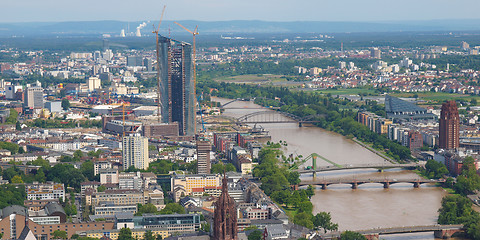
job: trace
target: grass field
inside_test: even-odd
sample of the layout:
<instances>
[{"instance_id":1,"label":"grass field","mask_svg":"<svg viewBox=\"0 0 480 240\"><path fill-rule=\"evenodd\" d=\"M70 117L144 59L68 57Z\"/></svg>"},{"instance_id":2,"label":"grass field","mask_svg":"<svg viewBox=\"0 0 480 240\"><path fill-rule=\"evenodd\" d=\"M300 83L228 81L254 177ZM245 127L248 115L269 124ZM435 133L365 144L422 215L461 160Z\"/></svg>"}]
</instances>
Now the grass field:
<instances>
[{"instance_id":1,"label":"grass field","mask_svg":"<svg viewBox=\"0 0 480 240\"><path fill-rule=\"evenodd\" d=\"M283 75L273 75L267 74L259 75L255 75L251 74L253 75L243 75L228 77L224 77L213 79L216 81L235 83L251 83L257 84L268 83L288 81L285 79Z\"/></svg>"},{"instance_id":2,"label":"grass field","mask_svg":"<svg viewBox=\"0 0 480 240\"><path fill-rule=\"evenodd\" d=\"M326 94L330 93L332 95L356 95L360 94L373 95L379 95L372 89L354 88L349 88L345 89L334 89L316 90L321 93Z\"/></svg>"}]
</instances>

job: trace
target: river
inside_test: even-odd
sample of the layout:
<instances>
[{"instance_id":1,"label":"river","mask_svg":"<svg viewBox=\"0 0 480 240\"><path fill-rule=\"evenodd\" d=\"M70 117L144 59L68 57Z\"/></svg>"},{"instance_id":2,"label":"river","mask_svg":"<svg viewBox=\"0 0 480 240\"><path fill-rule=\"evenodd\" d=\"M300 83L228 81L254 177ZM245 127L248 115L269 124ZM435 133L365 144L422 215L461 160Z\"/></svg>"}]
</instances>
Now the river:
<instances>
[{"instance_id":1,"label":"river","mask_svg":"<svg viewBox=\"0 0 480 240\"><path fill-rule=\"evenodd\" d=\"M442 197L447 194L443 189L430 185L422 185L419 189L414 189L412 184L406 183L393 184L389 189L384 189L382 184L363 184L353 191L349 185L330 185L327 190L317 189L311 200L314 206L314 214L321 211L331 212L332 221L339 224L339 230L357 230L377 228L436 224ZM298 124L290 123L277 123L275 124L261 124L271 135L272 141L277 142L281 140L287 142L287 147L283 149L286 155L300 155L307 156L312 153L316 153L333 162L341 165L352 164L382 164L385 160L363 147L341 135L315 127L298 127ZM393 169L382 172L372 169L363 169L359 170L347 170L327 172L318 175L317 178L385 179L420 178L414 172L400 169ZM230 117L239 117L259 110L259 106L249 101L238 101L227 105L223 114ZM415 233L417 234L381 235L381 239L434 239L433 233ZM326 166L331 164L321 160L317 160L317 166ZM214 98L213 100L223 103L228 102L228 99ZM311 179L311 175L301 175L301 178Z\"/></svg>"}]
</instances>

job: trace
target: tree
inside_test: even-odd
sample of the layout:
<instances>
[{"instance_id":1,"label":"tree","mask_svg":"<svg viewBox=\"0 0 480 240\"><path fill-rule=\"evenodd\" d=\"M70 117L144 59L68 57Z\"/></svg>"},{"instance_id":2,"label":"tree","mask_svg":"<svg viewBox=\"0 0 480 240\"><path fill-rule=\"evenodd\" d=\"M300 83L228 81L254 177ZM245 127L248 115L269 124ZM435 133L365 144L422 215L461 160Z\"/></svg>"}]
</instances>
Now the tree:
<instances>
[{"instance_id":1,"label":"tree","mask_svg":"<svg viewBox=\"0 0 480 240\"><path fill-rule=\"evenodd\" d=\"M143 240L155 240L155 236L154 238L152 231L150 230L148 230L144 233Z\"/></svg>"},{"instance_id":2,"label":"tree","mask_svg":"<svg viewBox=\"0 0 480 240\"><path fill-rule=\"evenodd\" d=\"M259 240L263 239L263 232L259 230L255 230L248 235L248 240Z\"/></svg>"},{"instance_id":3,"label":"tree","mask_svg":"<svg viewBox=\"0 0 480 240\"><path fill-rule=\"evenodd\" d=\"M17 131L21 131L22 130L21 125L19 121L17 121L16 124L16 129Z\"/></svg>"},{"instance_id":4,"label":"tree","mask_svg":"<svg viewBox=\"0 0 480 240\"><path fill-rule=\"evenodd\" d=\"M325 233L328 231L334 231L338 230L338 224L332 222L331 219L331 214L328 212L319 212L321 213L317 213L313 218L313 225L318 229L323 229Z\"/></svg>"},{"instance_id":5,"label":"tree","mask_svg":"<svg viewBox=\"0 0 480 240\"><path fill-rule=\"evenodd\" d=\"M210 232L211 225L209 224L211 223L206 222L208 223L201 224L201 230L205 232Z\"/></svg>"},{"instance_id":6,"label":"tree","mask_svg":"<svg viewBox=\"0 0 480 240\"><path fill-rule=\"evenodd\" d=\"M18 183L23 183L23 182L22 178L18 175L14 176L11 180L12 185L13 184Z\"/></svg>"},{"instance_id":7,"label":"tree","mask_svg":"<svg viewBox=\"0 0 480 240\"><path fill-rule=\"evenodd\" d=\"M311 185L310 184L307 188L306 193L309 198L310 200L311 198L311 197L315 195L315 188Z\"/></svg>"},{"instance_id":8,"label":"tree","mask_svg":"<svg viewBox=\"0 0 480 240\"><path fill-rule=\"evenodd\" d=\"M44 169L48 170L50 167L50 163L46 160L45 160L40 156L38 156L37 159L31 162L32 165L39 166L43 168Z\"/></svg>"},{"instance_id":9,"label":"tree","mask_svg":"<svg viewBox=\"0 0 480 240\"><path fill-rule=\"evenodd\" d=\"M106 188L104 185L99 185L101 186L97 187L97 192L103 192L107 189Z\"/></svg>"},{"instance_id":10,"label":"tree","mask_svg":"<svg viewBox=\"0 0 480 240\"><path fill-rule=\"evenodd\" d=\"M144 205L139 204L138 211L135 215L138 216L140 216L145 213L150 213L154 214L158 213L157 207L154 205L150 203L148 203Z\"/></svg>"},{"instance_id":11,"label":"tree","mask_svg":"<svg viewBox=\"0 0 480 240\"><path fill-rule=\"evenodd\" d=\"M128 228L122 228L120 231L117 239L120 240L134 240L134 238L132 236L132 231Z\"/></svg>"},{"instance_id":12,"label":"tree","mask_svg":"<svg viewBox=\"0 0 480 240\"><path fill-rule=\"evenodd\" d=\"M80 169L82 173L88 180L93 181L95 179L94 170L94 164L91 160L87 160L82 164Z\"/></svg>"},{"instance_id":13,"label":"tree","mask_svg":"<svg viewBox=\"0 0 480 240\"><path fill-rule=\"evenodd\" d=\"M176 203L169 203L158 213L163 214L172 214L176 213L181 214L185 214L185 209L180 204Z\"/></svg>"},{"instance_id":14,"label":"tree","mask_svg":"<svg viewBox=\"0 0 480 240\"><path fill-rule=\"evenodd\" d=\"M340 239L343 240L367 240L367 238L361 234L357 232L349 231L345 231L340 235Z\"/></svg>"},{"instance_id":15,"label":"tree","mask_svg":"<svg viewBox=\"0 0 480 240\"><path fill-rule=\"evenodd\" d=\"M301 212L302 213L297 213L294 217L294 218L293 222L298 225L300 225L310 229L313 229L314 227L312 220L312 216L313 217L311 213Z\"/></svg>"},{"instance_id":16,"label":"tree","mask_svg":"<svg viewBox=\"0 0 480 240\"><path fill-rule=\"evenodd\" d=\"M156 240L162 240L163 239L162 235L158 234L156 236Z\"/></svg>"},{"instance_id":17,"label":"tree","mask_svg":"<svg viewBox=\"0 0 480 240\"><path fill-rule=\"evenodd\" d=\"M64 108L62 109L66 111L67 110L70 108L70 101L68 99L64 98L63 100L62 98L61 107Z\"/></svg>"},{"instance_id":18,"label":"tree","mask_svg":"<svg viewBox=\"0 0 480 240\"><path fill-rule=\"evenodd\" d=\"M68 236L66 231L56 230L52 233L53 240L54 239L68 239Z\"/></svg>"}]
</instances>

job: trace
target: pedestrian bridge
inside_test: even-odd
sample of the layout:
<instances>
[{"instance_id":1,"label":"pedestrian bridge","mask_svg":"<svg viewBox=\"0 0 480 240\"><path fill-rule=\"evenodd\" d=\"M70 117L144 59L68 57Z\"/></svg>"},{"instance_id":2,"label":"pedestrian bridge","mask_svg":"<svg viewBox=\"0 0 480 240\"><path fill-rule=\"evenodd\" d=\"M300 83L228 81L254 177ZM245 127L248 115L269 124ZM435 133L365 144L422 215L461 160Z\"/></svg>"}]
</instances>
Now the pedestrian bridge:
<instances>
[{"instance_id":1,"label":"pedestrian bridge","mask_svg":"<svg viewBox=\"0 0 480 240\"><path fill-rule=\"evenodd\" d=\"M320 172L331 171L339 170L352 169L360 169L373 168L383 170L383 169L396 168L415 168L423 165L419 163L396 164L394 163L384 163L382 164L358 164L354 165L332 166L327 166L317 167L316 170L311 169L305 170L301 170L299 169L295 171L297 171L301 174L306 173Z\"/></svg>"}]
</instances>

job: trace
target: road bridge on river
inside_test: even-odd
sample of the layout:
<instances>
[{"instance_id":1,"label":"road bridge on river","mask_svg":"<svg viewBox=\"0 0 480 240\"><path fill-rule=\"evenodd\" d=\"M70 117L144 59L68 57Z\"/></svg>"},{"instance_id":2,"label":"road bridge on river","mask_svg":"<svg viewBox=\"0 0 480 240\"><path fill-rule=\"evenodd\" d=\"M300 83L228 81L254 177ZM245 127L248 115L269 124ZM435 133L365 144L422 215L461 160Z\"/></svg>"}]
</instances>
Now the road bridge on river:
<instances>
[{"instance_id":1,"label":"road bridge on river","mask_svg":"<svg viewBox=\"0 0 480 240\"><path fill-rule=\"evenodd\" d=\"M366 230L354 231L363 235L369 239L379 239L379 235L398 234L405 233L428 232L434 232L435 238L450 238L453 234L464 230L464 225L428 225L426 226L409 226L386 228L379 228ZM329 232L331 233L317 235L312 239L337 239L341 236L341 232Z\"/></svg>"},{"instance_id":2,"label":"road bridge on river","mask_svg":"<svg viewBox=\"0 0 480 240\"><path fill-rule=\"evenodd\" d=\"M315 185L320 186L324 191L329 185L340 184L347 184L351 185L352 189L357 189L359 185L370 183L377 183L382 184L385 189L389 188L391 184L404 183L412 183L414 188L419 188L421 184L430 183L444 183L446 179L423 179L419 178L387 179L389 178L383 179L370 179L372 178L364 179L349 178L331 179L321 179L315 178L312 180L301 180L298 186Z\"/></svg>"}]
</instances>

